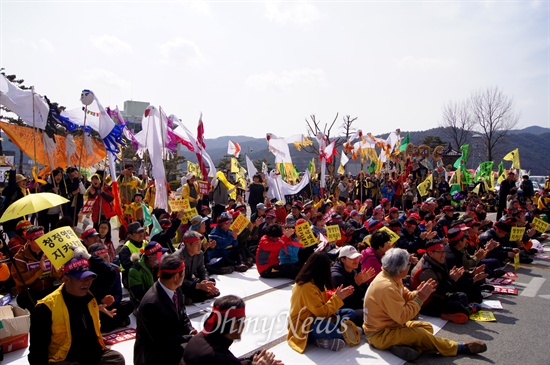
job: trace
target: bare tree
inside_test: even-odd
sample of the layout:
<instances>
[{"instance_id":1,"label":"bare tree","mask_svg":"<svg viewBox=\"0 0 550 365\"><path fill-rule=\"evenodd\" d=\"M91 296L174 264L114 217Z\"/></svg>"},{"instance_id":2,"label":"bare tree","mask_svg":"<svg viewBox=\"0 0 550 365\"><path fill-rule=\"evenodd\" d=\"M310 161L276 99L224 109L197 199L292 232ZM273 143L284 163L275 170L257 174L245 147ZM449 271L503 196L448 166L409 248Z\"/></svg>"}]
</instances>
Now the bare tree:
<instances>
[{"instance_id":1,"label":"bare tree","mask_svg":"<svg viewBox=\"0 0 550 365\"><path fill-rule=\"evenodd\" d=\"M352 118L348 115L347 115L343 118L343 122L341 126L341 127L345 133L345 140L347 141L350 137L353 134L358 130L352 126L354 122L359 118L357 117Z\"/></svg>"},{"instance_id":2,"label":"bare tree","mask_svg":"<svg viewBox=\"0 0 550 365\"><path fill-rule=\"evenodd\" d=\"M443 121L439 124L443 129L444 134L455 144L452 147L459 151L461 146L466 143L469 134L473 128L474 122L471 115L469 101L456 102L450 101L443 107Z\"/></svg>"},{"instance_id":3,"label":"bare tree","mask_svg":"<svg viewBox=\"0 0 550 365\"><path fill-rule=\"evenodd\" d=\"M315 115L310 115L310 120L305 119L308 129L308 136L312 141L316 140L317 133L323 133L330 142L330 134L333 127L337 119L339 114L337 113L330 125L326 122L324 126L321 125L321 121L317 119ZM305 152L317 154L319 153L318 149L313 146L308 146L303 148ZM337 140L336 146L339 145Z\"/></svg>"},{"instance_id":4,"label":"bare tree","mask_svg":"<svg viewBox=\"0 0 550 365\"><path fill-rule=\"evenodd\" d=\"M514 112L513 107L513 100L502 92L498 87L473 92L470 99L472 116L475 123L475 128L484 138L484 144L487 154L487 161L493 161L493 150L498 143L504 138L511 129L515 128L519 120L519 114Z\"/></svg>"}]
</instances>

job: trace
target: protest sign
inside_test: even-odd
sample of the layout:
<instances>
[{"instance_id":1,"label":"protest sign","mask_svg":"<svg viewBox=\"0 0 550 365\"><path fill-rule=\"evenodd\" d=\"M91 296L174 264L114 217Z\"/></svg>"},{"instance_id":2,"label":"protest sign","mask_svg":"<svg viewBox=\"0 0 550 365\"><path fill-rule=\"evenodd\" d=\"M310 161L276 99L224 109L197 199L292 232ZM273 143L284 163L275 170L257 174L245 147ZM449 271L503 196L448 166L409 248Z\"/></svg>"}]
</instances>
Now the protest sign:
<instances>
[{"instance_id":1,"label":"protest sign","mask_svg":"<svg viewBox=\"0 0 550 365\"><path fill-rule=\"evenodd\" d=\"M341 239L341 235L340 228L338 225L330 225L326 226L327 237L330 243L331 242L335 242Z\"/></svg>"},{"instance_id":2,"label":"protest sign","mask_svg":"<svg viewBox=\"0 0 550 365\"><path fill-rule=\"evenodd\" d=\"M313 232L309 223L310 222L304 222L296 226L296 233L298 237L299 242L302 243L304 248L312 246L318 243L318 241Z\"/></svg>"},{"instance_id":3,"label":"protest sign","mask_svg":"<svg viewBox=\"0 0 550 365\"><path fill-rule=\"evenodd\" d=\"M203 195L208 195L209 193L209 186L208 182L204 181L198 181L199 191L200 194Z\"/></svg>"},{"instance_id":4,"label":"protest sign","mask_svg":"<svg viewBox=\"0 0 550 365\"><path fill-rule=\"evenodd\" d=\"M170 208L172 212L178 212L182 210L190 210L191 208L188 199L181 199L177 200L170 200L168 201Z\"/></svg>"},{"instance_id":5,"label":"protest sign","mask_svg":"<svg viewBox=\"0 0 550 365\"><path fill-rule=\"evenodd\" d=\"M492 322L496 321L496 319L492 311L481 310L481 311L474 313L470 314L469 319L475 321L487 322L492 321Z\"/></svg>"},{"instance_id":6,"label":"protest sign","mask_svg":"<svg viewBox=\"0 0 550 365\"><path fill-rule=\"evenodd\" d=\"M78 237L70 227L60 227L36 239L37 243L44 253L52 263L57 270L73 257L73 251L69 246L76 246L81 247L86 250L86 248L82 243Z\"/></svg>"},{"instance_id":7,"label":"protest sign","mask_svg":"<svg viewBox=\"0 0 550 365\"><path fill-rule=\"evenodd\" d=\"M532 222L534 227L536 231L541 233L545 233L548 228L548 223L543 220L539 218L535 217Z\"/></svg>"},{"instance_id":8,"label":"protest sign","mask_svg":"<svg viewBox=\"0 0 550 365\"><path fill-rule=\"evenodd\" d=\"M390 244L393 246L399 239L400 238L398 234L397 234L393 231L387 227L383 227L378 230L378 231L382 231L387 233L390 237Z\"/></svg>"},{"instance_id":9,"label":"protest sign","mask_svg":"<svg viewBox=\"0 0 550 365\"><path fill-rule=\"evenodd\" d=\"M235 220L231 223L230 230L232 231L237 230L237 234L239 234L248 226L250 222L246 216L242 214L239 214Z\"/></svg>"},{"instance_id":10,"label":"protest sign","mask_svg":"<svg viewBox=\"0 0 550 365\"><path fill-rule=\"evenodd\" d=\"M517 241L522 239L523 236L525 231L525 227L512 227L510 235L510 241L513 242Z\"/></svg>"}]
</instances>

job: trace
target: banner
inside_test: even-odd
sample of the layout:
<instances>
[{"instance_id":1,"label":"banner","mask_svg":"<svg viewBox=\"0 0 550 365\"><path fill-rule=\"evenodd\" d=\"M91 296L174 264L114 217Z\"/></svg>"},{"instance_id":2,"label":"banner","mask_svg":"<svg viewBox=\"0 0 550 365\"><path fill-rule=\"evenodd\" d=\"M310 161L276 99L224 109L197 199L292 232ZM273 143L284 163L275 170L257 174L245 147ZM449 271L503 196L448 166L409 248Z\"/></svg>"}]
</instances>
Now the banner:
<instances>
[{"instance_id":1,"label":"banner","mask_svg":"<svg viewBox=\"0 0 550 365\"><path fill-rule=\"evenodd\" d=\"M304 248L312 246L318 243L318 241L313 232L309 223L310 222L304 222L296 226L296 233L298 237L299 242L302 243Z\"/></svg>"},{"instance_id":2,"label":"banner","mask_svg":"<svg viewBox=\"0 0 550 365\"><path fill-rule=\"evenodd\" d=\"M238 235L243 232L245 228L247 228L250 223L249 219L244 215L243 214L239 214L239 215L232 223L230 227L231 232L232 231L237 231L237 235Z\"/></svg>"},{"instance_id":3,"label":"banner","mask_svg":"<svg viewBox=\"0 0 550 365\"><path fill-rule=\"evenodd\" d=\"M190 204L188 199L180 199L178 200L171 200L168 202L171 210L173 212L178 212L182 210L186 211L191 209Z\"/></svg>"},{"instance_id":4,"label":"banner","mask_svg":"<svg viewBox=\"0 0 550 365\"><path fill-rule=\"evenodd\" d=\"M37 243L44 253L52 263L55 268L58 269L71 259L73 255L73 251L69 246L77 246L87 250L78 237L70 227L60 227L36 239Z\"/></svg>"},{"instance_id":5,"label":"banner","mask_svg":"<svg viewBox=\"0 0 550 365\"><path fill-rule=\"evenodd\" d=\"M525 227L512 227L511 230L510 237L510 241L513 242L517 241L522 239L525 232Z\"/></svg>"},{"instance_id":6,"label":"banner","mask_svg":"<svg viewBox=\"0 0 550 365\"><path fill-rule=\"evenodd\" d=\"M210 186L208 182L204 181L198 181L199 191L200 194L203 195L208 195L209 193Z\"/></svg>"},{"instance_id":7,"label":"banner","mask_svg":"<svg viewBox=\"0 0 550 365\"><path fill-rule=\"evenodd\" d=\"M337 225L330 225L326 226L327 237L330 243L331 242L335 242L341 239L341 234L340 227Z\"/></svg>"}]
</instances>

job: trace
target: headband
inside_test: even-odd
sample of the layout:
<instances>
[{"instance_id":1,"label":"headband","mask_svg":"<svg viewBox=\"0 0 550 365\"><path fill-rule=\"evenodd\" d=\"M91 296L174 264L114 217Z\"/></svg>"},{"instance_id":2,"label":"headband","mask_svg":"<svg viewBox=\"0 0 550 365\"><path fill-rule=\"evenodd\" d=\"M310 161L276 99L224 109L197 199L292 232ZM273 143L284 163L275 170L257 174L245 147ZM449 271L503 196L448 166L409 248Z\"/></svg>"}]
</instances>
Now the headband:
<instances>
[{"instance_id":1,"label":"headband","mask_svg":"<svg viewBox=\"0 0 550 365\"><path fill-rule=\"evenodd\" d=\"M98 256L105 254L108 254L108 249L101 249L94 252L94 254Z\"/></svg>"},{"instance_id":2,"label":"headband","mask_svg":"<svg viewBox=\"0 0 550 365\"><path fill-rule=\"evenodd\" d=\"M449 236L449 241L454 242L460 240L462 237L463 239L464 234L461 230L458 235L455 237L450 238Z\"/></svg>"},{"instance_id":3,"label":"headband","mask_svg":"<svg viewBox=\"0 0 550 365\"><path fill-rule=\"evenodd\" d=\"M205 323L203 331L206 335L210 334L218 324L218 327L221 323L222 318L226 319L237 318L241 318L245 317L245 307L239 308L231 308L224 310L220 311L218 307L213 307L212 313Z\"/></svg>"},{"instance_id":4,"label":"headband","mask_svg":"<svg viewBox=\"0 0 550 365\"><path fill-rule=\"evenodd\" d=\"M44 235L44 231L43 230L39 230L39 231L30 232L30 234L27 230L27 234L26 232L25 237L29 240L33 240L33 239L41 236Z\"/></svg>"},{"instance_id":5,"label":"headband","mask_svg":"<svg viewBox=\"0 0 550 365\"><path fill-rule=\"evenodd\" d=\"M192 243L198 241L202 240L201 239L201 237L198 237L194 236L192 237L184 238L183 241L185 243Z\"/></svg>"},{"instance_id":6,"label":"headband","mask_svg":"<svg viewBox=\"0 0 550 365\"><path fill-rule=\"evenodd\" d=\"M431 252L435 251L439 249L443 249L446 247L442 244L440 243L431 246L426 249L427 252Z\"/></svg>"},{"instance_id":7,"label":"headband","mask_svg":"<svg viewBox=\"0 0 550 365\"><path fill-rule=\"evenodd\" d=\"M183 271L185 267L184 261L181 261L181 263L179 267L175 269L159 269L158 276L159 277L160 277L162 273L173 274L175 274Z\"/></svg>"}]
</instances>

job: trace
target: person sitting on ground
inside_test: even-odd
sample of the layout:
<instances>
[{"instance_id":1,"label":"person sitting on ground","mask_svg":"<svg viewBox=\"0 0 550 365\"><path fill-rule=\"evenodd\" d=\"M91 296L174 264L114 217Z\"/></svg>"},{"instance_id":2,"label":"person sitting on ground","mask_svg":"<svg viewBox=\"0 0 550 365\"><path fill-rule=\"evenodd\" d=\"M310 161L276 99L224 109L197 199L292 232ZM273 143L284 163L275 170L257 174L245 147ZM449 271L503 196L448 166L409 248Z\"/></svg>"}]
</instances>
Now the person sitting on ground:
<instances>
[{"instance_id":1,"label":"person sitting on ground","mask_svg":"<svg viewBox=\"0 0 550 365\"><path fill-rule=\"evenodd\" d=\"M209 278L207 271L204 264L204 255L201 249L201 244L202 236L197 231L189 230L184 234L182 246L174 253L184 261L185 267L185 277L181 289L186 299L186 304L190 304L194 302L201 302L214 297L219 296L220 292L216 286L215 280Z\"/></svg>"},{"instance_id":2,"label":"person sitting on ground","mask_svg":"<svg viewBox=\"0 0 550 365\"><path fill-rule=\"evenodd\" d=\"M39 365L51 363L99 365L103 364L124 365L125 361L123 355L106 347L101 335L98 303L89 289L96 274L91 271L87 260L83 258L73 258L66 263L63 268L63 284L53 292L41 300L31 314L30 337L30 343L28 359L30 365Z\"/></svg>"},{"instance_id":3,"label":"person sitting on ground","mask_svg":"<svg viewBox=\"0 0 550 365\"><path fill-rule=\"evenodd\" d=\"M333 289L330 271L331 260L327 254L321 251L314 253L309 257L296 278L296 284L292 290L288 327L287 342L292 349L300 353L304 352L308 343L314 343L319 347L329 349L333 351L338 351L344 347L347 339L349 344L359 344L359 335L356 325L349 319L355 317L355 311L351 309L342 309L343 301L353 293L354 289L351 285L344 288L343 285L338 286L330 297L327 291Z\"/></svg>"},{"instance_id":4,"label":"person sitting on ground","mask_svg":"<svg viewBox=\"0 0 550 365\"><path fill-rule=\"evenodd\" d=\"M185 309L185 299L179 288L182 284L185 276L185 264L177 255L165 255L162 259L159 266L159 279L147 292L141 302L137 312L136 340L134 346L134 365L141 365L159 364L166 365L178 365L183 363L184 347L197 332L193 327Z\"/></svg>"},{"instance_id":5,"label":"person sitting on ground","mask_svg":"<svg viewBox=\"0 0 550 365\"><path fill-rule=\"evenodd\" d=\"M212 274L229 274L235 270L239 272L244 272L248 270L248 266L242 263L238 249L237 230L229 230L233 220L228 213L223 213L218 218L217 225L208 237L216 241L216 246L213 248L207 251L208 264L206 266L208 271Z\"/></svg>"},{"instance_id":6,"label":"person sitting on ground","mask_svg":"<svg viewBox=\"0 0 550 365\"><path fill-rule=\"evenodd\" d=\"M15 231L16 235L10 239L8 243L8 247L10 251L12 256L15 256L19 251L24 246L27 241L25 234L28 229L33 226L32 223L26 220L20 220L15 227Z\"/></svg>"},{"instance_id":7,"label":"person sitting on ground","mask_svg":"<svg viewBox=\"0 0 550 365\"><path fill-rule=\"evenodd\" d=\"M477 341L463 343L443 338L435 337L433 328L430 323L413 320L418 314L423 304L436 289L436 284L431 278L418 286L417 290L411 292L402 284L402 279L408 275L410 262L410 257L407 251L397 248L389 249L382 259L382 271L373 281L370 285L365 296L364 305L364 320L363 329L369 344L380 350L389 350L395 355L407 361L413 361L419 357L422 351L437 351L443 356L455 356L459 353L470 354L475 354L487 351L485 343Z\"/></svg>"},{"instance_id":8,"label":"person sitting on ground","mask_svg":"<svg viewBox=\"0 0 550 365\"><path fill-rule=\"evenodd\" d=\"M80 237L83 244L87 247L100 242L99 234L96 230L95 228L88 228L82 233Z\"/></svg>"},{"instance_id":9,"label":"person sitting on ground","mask_svg":"<svg viewBox=\"0 0 550 365\"><path fill-rule=\"evenodd\" d=\"M40 300L55 290L54 282L62 277L62 271L54 268L51 262L44 253L35 240L44 235L44 231L42 226L33 226L28 228L26 234L27 242L19 252L15 256L15 264L11 268L11 274L16 284L17 298L17 303L21 308L32 310L35 305L35 301Z\"/></svg>"},{"instance_id":10,"label":"person sitting on ground","mask_svg":"<svg viewBox=\"0 0 550 365\"><path fill-rule=\"evenodd\" d=\"M119 253L119 257L121 269L122 277L122 282L125 288L128 288L128 272L134 263L132 260L132 254L141 254L141 249L147 245L147 240L144 240L145 234L145 230L139 222L133 222L128 225L128 233L127 237L128 239L123 246Z\"/></svg>"},{"instance_id":11,"label":"person sitting on ground","mask_svg":"<svg viewBox=\"0 0 550 365\"><path fill-rule=\"evenodd\" d=\"M368 287L368 283L374 278L376 274L373 268L365 268L359 269L359 262L361 255L352 245L340 247L338 255L338 260L332 265L331 270L332 283L333 287L338 287L342 284L344 287L353 286L354 290L352 294L343 300L343 307L355 310L355 317L350 319L359 326L362 326L363 316L363 299Z\"/></svg>"},{"instance_id":12,"label":"person sitting on ground","mask_svg":"<svg viewBox=\"0 0 550 365\"><path fill-rule=\"evenodd\" d=\"M158 243L165 248L171 253L175 251L172 242L181 224L181 220L183 219L184 215L184 211L182 210L176 213L176 217L172 221L168 218L162 219L159 223L163 231L150 238L150 240Z\"/></svg>"},{"instance_id":13,"label":"person sitting on ground","mask_svg":"<svg viewBox=\"0 0 550 365\"><path fill-rule=\"evenodd\" d=\"M118 267L110 263L108 248L103 243L97 243L88 247L88 253L82 252L80 257L88 259L91 269L97 274L97 278L93 281L90 290L94 296L100 303L100 314L101 332L106 333L111 332L115 329L128 326L130 322L129 316L136 307L131 301L122 301L123 297L121 280ZM75 256L78 249L80 248L75 248ZM105 280L101 277L104 276Z\"/></svg>"},{"instance_id":14,"label":"person sitting on ground","mask_svg":"<svg viewBox=\"0 0 550 365\"><path fill-rule=\"evenodd\" d=\"M370 242L370 246L361 252L360 262L362 270L372 269L374 275L371 276L367 282L370 283L374 278L382 269L381 260L386 251L387 251L391 248L390 237L388 233L383 231L376 231L371 235Z\"/></svg>"},{"instance_id":15,"label":"person sitting on ground","mask_svg":"<svg viewBox=\"0 0 550 365\"><path fill-rule=\"evenodd\" d=\"M158 267L162 253L169 251L156 242L152 241L146 245L142 254L133 254L132 258L134 262L133 266L129 270L128 280L130 296L133 302L137 305L141 302L142 298L149 289L157 280Z\"/></svg>"},{"instance_id":16,"label":"person sitting on ground","mask_svg":"<svg viewBox=\"0 0 550 365\"><path fill-rule=\"evenodd\" d=\"M464 267L459 268L455 267L449 270L446 265L446 250L444 245L441 240L434 239L426 242L426 254L421 258L412 271L412 288L418 288L422 283L432 279L435 284L435 291L423 302L421 313L451 321L455 323L463 323L467 322L471 313L480 309L479 305L469 306L469 298L464 292L460 292L457 283L464 273Z\"/></svg>"},{"instance_id":17,"label":"person sitting on ground","mask_svg":"<svg viewBox=\"0 0 550 365\"><path fill-rule=\"evenodd\" d=\"M266 278L270 278L287 277L283 271L279 259L279 254L283 246L292 244L292 237L295 232L295 227L287 226L283 229L277 222L267 227L266 234L260 239L256 254L256 267L261 277Z\"/></svg>"},{"instance_id":18,"label":"person sitting on ground","mask_svg":"<svg viewBox=\"0 0 550 365\"><path fill-rule=\"evenodd\" d=\"M285 240L281 249L278 254L279 264L282 273L281 276L287 278L294 280L299 272L302 266L300 263L300 253L304 251L302 242L301 244L298 239L297 235L294 233L289 240ZM307 223L305 219L300 219L296 222L298 226L303 223ZM295 227L289 226L284 228L290 228L295 230Z\"/></svg>"},{"instance_id":19,"label":"person sitting on ground","mask_svg":"<svg viewBox=\"0 0 550 365\"><path fill-rule=\"evenodd\" d=\"M222 364L227 365L282 365L282 362L274 358L274 354L265 350L248 358L236 358L228 349L235 340L240 340L245 326L245 301L238 297L233 295L228 295L217 299L213 304L212 311L204 323L204 330L194 336L189 342L184 353L184 364L189 365Z\"/></svg>"}]
</instances>

